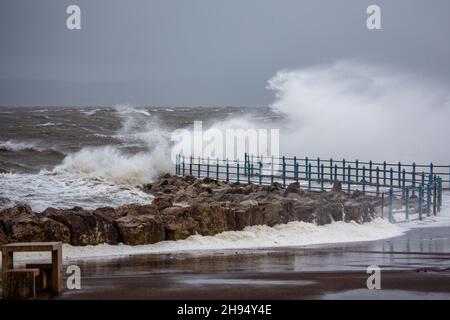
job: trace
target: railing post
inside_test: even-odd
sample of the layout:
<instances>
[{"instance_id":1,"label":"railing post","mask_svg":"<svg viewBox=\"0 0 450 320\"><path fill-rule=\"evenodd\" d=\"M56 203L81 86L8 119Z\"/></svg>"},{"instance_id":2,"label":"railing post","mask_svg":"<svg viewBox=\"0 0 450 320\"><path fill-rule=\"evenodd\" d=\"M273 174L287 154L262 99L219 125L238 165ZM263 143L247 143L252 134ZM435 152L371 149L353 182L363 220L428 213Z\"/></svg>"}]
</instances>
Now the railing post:
<instances>
[{"instance_id":1,"label":"railing post","mask_svg":"<svg viewBox=\"0 0 450 320\"><path fill-rule=\"evenodd\" d=\"M317 173L316 171L317 175L317 181L320 181L320 166L321 162L319 156L317 159Z\"/></svg>"},{"instance_id":2,"label":"railing post","mask_svg":"<svg viewBox=\"0 0 450 320\"><path fill-rule=\"evenodd\" d=\"M409 188L410 187L406 186L405 191L405 218L407 222L410 222L409 215Z\"/></svg>"},{"instance_id":3,"label":"railing post","mask_svg":"<svg viewBox=\"0 0 450 320\"><path fill-rule=\"evenodd\" d=\"M274 157L272 154L271 161L271 185L273 185L274 181Z\"/></svg>"},{"instance_id":4,"label":"railing post","mask_svg":"<svg viewBox=\"0 0 450 320\"><path fill-rule=\"evenodd\" d=\"M371 159L369 162L369 182L371 186L372 184L372 169L373 163Z\"/></svg>"},{"instance_id":5,"label":"railing post","mask_svg":"<svg viewBox=\"0 0 450 320\"><path fill-rule=\"evenodd\" d=\"M185 157L183 154L183 159L182 168L183 176L185 176Z\"/></svg>"},{"instance_id":6,"label":"railing post","mask_svg":"<svg viewBox=\"0 0 450 320\"><path fill-rule=\"evenodd\" d=\"M259 185L262 185L262 174L263 164L261 160L259 163Z\"/></svg>"},{"instance_id":7,"label":"railing post","mask_svg":"<svg viewBox=\"0 0 450 320\"><path fill-rule=\"evenodd\" d=\"M297 164L297 159L294 155L293 165L294 171L294 181L298 181L298 177Z\"/></svg>"},{"instance_id":8,"label":"railing post","mask_svg":"<svg viewBox=\"0 0 450 320\"><path fill-rule=\"evenodd\" d=\"M345 159L343 159L342 162L342 182L344 183L346 179L345 169L346 167L345 163L346 163Z\"/></svg>"},{"instance_id":9,"label":"railing post","mask_svg":"<svg viewBox=\"0 0 450 320\"><path fill-rule=\"evenodd\" d=\"M240 181L240 163L239 159L237 159L236 166L236 171L237 169L236 175L237 173L237 179L236 181L239 185Z\"/></svg>"},{"instance_id":10,"label":"railing post","mask_svg":"<svg viewBox=\"0 0 450 320\"><path fill-rule=\"evenodd\" d=\"M418 199L418 206L419 220L420 220L424 219L422 218L423 196L423 190L424 186L423 185L419 185L418 194L419 192Z\"/></svg>"},{"instance_id":11,"label":"railing post","mask_svg":"<svg viewBox=\"0 0 450 320\"><path fill-rule=\"evenodd\" d=\"M333 160L334 159L330 158L329 165L329 171L330 177L330 181L333 182Z\"/></svg>"},{"instance_id":12,"label":"railing post","mask_svg":"<svg viewBox=\"0 0 450 320\"><path fill-rule=\"evenodd\" d=\"M321 167L321 174L320 181L321 187L321 191L324 191L324 165L322 162Z\"/></svg>"},{"instance_id":13,"label":"railing post","mask_svg":"<svg viewBox=\"0 0 450 320\"><path fill-rule=\"evenodd\" d=\"M227 157L226 162L226 181L229 182L229 161Z\"/></svg>"},{"instance_id":14,"label":"railing post","mask_svg":"<svg viewBox=\"0 0 450 320\"><path fill-rule=\"evenodd\" d=\"M207 162L207 176L209 179L210 175L210 159L208 155Z\"/></svg>"},{"instance_id":15,"label":"railing post","mask_svg":"<svg viewBox=\"0 0 450 320\"><path fill-rule=\"evenodd\" d=\"M421 177L421 184L425 186L425 174L422 170Z\"/></svg>"},{"instance_id":16,"label":"railing post","mask_svg":"<svg viewBox=\"0 0 450 320\"><path fill-rule=\"evenodd\" d=\"M386 181L387 169L387 165L385 160L383 163L383 186L386 186Z\"/></svg>"},{"instance_id":17,"label":"railing post","mask_svg":"<svg viewBox=\"0 0 450 320\"><path fill-rule=\"evenodd\" d=\"M244 175L247 175L247 154L245 151L244 156Z\"/></svg>"},{"instance_id":18,"label":"railing post","mask_svg":"<svg viewBox=\"0 0 450 320\"><path fill-rule=\"evenodd\" d=\"M283 175L282 179L283 177L283 187L287 186L286 185L286 167L285 156L282 157L282 163Z\"/></svg>"},{"instance_id":19,"label":"railing post","mask_svg":"<svg viewBox=\"0 0 450 320\"><path fill-rule=\"evenodd\" d=\"M311 163L309 163L308 166L308 171L307 169L308 175L308 189L311 190L311 168L312 170L311 165Z\"/></svg>"},{"instance_id":20,"label":"railing post","mask_svg":"<svg viewBox=\"0 0 450 320\"><path fill-rule=\"evenodd\" d=\"M201 175L201 159L199 155L198 160L198 165L197 163L198 167L197 169L198 177L199 179Z\"/></svg>"},{"instance_id":21,"label":"railing post","mask_svg":"<svg viewBox=\"0 0 450 320\"><path fill-rule=\"evenodd\" d=\"M389 222L393 223L393 188L390 188L389 191L389 198L388 202L389 208Z\"/></svg>"},{"instance_id":22,"label":"railing post","mask_svg":"<svg viewBox=\"0 0 450 320\"><path fill-rule=\"evenodd\" d=\"M219 173L219 158L217 158L216 167L216 179L218 183L219 181L219 176L220 178Z\"/></svg>"},{"instance_id":23,"label":"railing post","mask_svg":"<svg viewBox=\"0 0 450 320\"><path fill-rule=\"evenodd\" d=\"M393 174L393 169L391 166L390 171L390 188L394 187L393 186L393 178L394 172Z\"/></svg>"},{"instance_id":24,"label":"railing post","mask_svg":"<svg viewBox=\"0 0 450 320\"><path fill-rule=\"evenodd\" d=\"M250 164L251 172L252 177L254 174L254 156L255 155L251 154L251 166Z\"/></svg>"},{"instance_id":25,"label":"railing post","mask_svg":"<svg viewBox=\"0 0 450 320\"><path fill-rule=\"evenodd\" d=\"M404 191L406 184L406 173L405 169L403 169L402 174L402 188Z\"/></svg>"},{"instance_id":26,"label":"railing post","mask_svg":"<svg viewBox=\"0 0 450 320\"><path fill-rule=\"evenodd\" d=\"M413 162L412 169L412 195L416 194L415 193L416 185L416 164L417 163Z\"/></svg>"},{"instance_id":27,"label":"railing post","mask_svg":"<svg viewBox=\"0 0 450 320\"><path fill-rule=\"evenodd\" d=\"M178 170L178 162L179 158L178 160L179 154L177 154L176 157L175 170L176 168L175 173L177 175L179 175Z\"/></svg>"},{"instance_id":28,"label":"railing post","mask_svg":"<svg viewBox=\"0 0 450 320\"><path fill-rule=\"evenodd\" d=\"M426 203L427 209L427 217L429 217L431 212L431 186L429 183L427 186L427 199Z\"/></svg>"},{"instance_id":29,"label":"railing post","mask_svg":"<svg viewBox=\"0 0 450 320\"><path fill-rule=\"evenodd\" d=\"M401 162L398 162L398 186L401 187Z\"/></svg>"},{"instance_id":30,"label":"railing post","mask_svg":"<svg viewBox=\"0 0 450 320\"><path fill-rule=\"evenodd\" d=\"M193 170L192 171L193 167L192 169L193 162L193 158L194 157L190 156L189 171L189 175L192 176Z\"/></svg>"},{"instance_id":31,"label":"railing post","mask_svg":"<svg viewBox=\"0 0 450 320\"><path fill-rule=\"evenodd\" d=\"M437 214L437 181L436 177L433 182L433 215L436 216Z\"/></svg>"},{"instance_id":32,"label":"railing post","mask_svg":"<svg viewBox=\"0 0 450 320\"><path fill-rule=\"evenodd\" d=\"M365 193L366 187L366 169L365 165L363 165L362 172L363 177L362 178L362 185L363 193Z\"/></svg>"},{"instance_id":33,"label":"railing post","mask_svg":"<svg viewBox=\"0 0 450 320\"><path fill-rule=\"evenodd\" d=\"M351 191L351 165L348 165L348 193L352 192Z\"/></svg>"},{"instance_id":34,"label":"railing post","mask_svg":"<svg viewBox=\"0 0 450 320\"><path fill-rule=\"evenodd\" d=\"M429 169L429 173L432 177L433 175L433 171L434 167L433 169L433 163L430 163Z\"/></svg>"},{"instance_id":35,"label":"railing post","mask_svg":"<svg viewBox=\"0 0 450 320\"><path fill-rule=\"evenodd\" d=\"M249 165L250 165L248 162L247 166L248 170L247 179L248 184L252 183L251 182L250 168Z\"/></svg>"},{"instance_id":36,"label":"railing post","mask_svg":"<svg viewBox=\"0 0 450 320\"><path fill-rule=\"evenodd\" d=\"M335 164L334 167L334 181L337 181L338 180L337 175L338 177L338 164Z\"/></svg>"},{"instance_id":37,"label":"railing post","mask_svg":"<svg viewBox=\"0 0 450 320\"><path fill-rule=\"evenodd\" d=\"M357 159L355 162L355 178L357 184L359 181L359 162Z\"/></svg>"},{"instance_id":38,"label":"railing post","mask_svg":"<svg viewBox=\"0 0 450 320\"><path fill-rule=\"evenodd\" d=\"M379 170L380 172L378 165L376 168L376 193L377 197L379 195L380 187L379 179L380 177L379 172L380 174Z\"/></svg>"},{"instance_id":39,"label":"railing post","mask_svg":"<svg viewBox=\"0 0 450 320\"><path fill-rule=\"evenodd\" d=\"M309 164L308 157L305 157L305 179L308 180L309 178Z\"/></svg>"}]
</instances>

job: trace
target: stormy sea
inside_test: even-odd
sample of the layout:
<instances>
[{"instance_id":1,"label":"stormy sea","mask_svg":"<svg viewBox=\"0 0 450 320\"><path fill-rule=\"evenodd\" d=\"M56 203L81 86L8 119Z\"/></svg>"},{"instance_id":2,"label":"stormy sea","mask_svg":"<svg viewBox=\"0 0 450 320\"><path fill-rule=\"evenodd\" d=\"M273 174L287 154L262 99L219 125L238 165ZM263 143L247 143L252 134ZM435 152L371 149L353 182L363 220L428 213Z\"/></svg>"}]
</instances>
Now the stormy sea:
<instances>
[{"instance_id":1,"label":"stormy sea","mask_svg":"<svg viewBox=\"0 0 450 320\"><path fill-rule=\"evenodd\" d=\"M83 108L65 107L0 107L0 208L9 207L19 203L27 204L37 211L41 211L48 207L67 208L78 206L85 208L94 208L104 206L117 206L128 203L150 203L151 199L149 195L141 191L140 185L149 182L162 173L173 172L175 164L171 162L170 149L172 145L171 134L174 130L186 127L191 127L194 121L203 121L204 125L211 126L227 119L250 118L265 126L282 117L270 108L244 108L229 107L211 108L207 107L173 108L114 106L116 107L87 107Z\"/></svg>"}]
</instances>

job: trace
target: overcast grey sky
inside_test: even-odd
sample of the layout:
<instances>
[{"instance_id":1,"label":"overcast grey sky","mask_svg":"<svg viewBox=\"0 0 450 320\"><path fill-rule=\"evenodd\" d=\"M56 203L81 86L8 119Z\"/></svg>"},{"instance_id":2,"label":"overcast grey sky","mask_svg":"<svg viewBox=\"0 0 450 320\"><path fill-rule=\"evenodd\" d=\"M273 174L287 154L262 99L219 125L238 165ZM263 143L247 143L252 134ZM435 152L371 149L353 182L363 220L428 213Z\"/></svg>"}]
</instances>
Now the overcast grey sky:
<instances>
[{"instance_id":1,"label":"overcast grey sky","mask_svg":"<svg viewBox=\"0 0 450 320\"><path fill-rule=\"evenodd\" d=\"M446 0L369 0L132 0L128 1L120 0L2 0L0 4L0 105L109 105L123 103L142 105L188 106L193 105L269 105L273 99L273 93L265 89L267 80L280 69L294 69L346 59L358 59L439 78L450 83L450 1ZM366 27L366 8L371 4L381 5L383 30L369 31ZM82 30L72 31L66 29L66 7L71 4L80 5L82 12Z\"/></svg>"}]
</instances>

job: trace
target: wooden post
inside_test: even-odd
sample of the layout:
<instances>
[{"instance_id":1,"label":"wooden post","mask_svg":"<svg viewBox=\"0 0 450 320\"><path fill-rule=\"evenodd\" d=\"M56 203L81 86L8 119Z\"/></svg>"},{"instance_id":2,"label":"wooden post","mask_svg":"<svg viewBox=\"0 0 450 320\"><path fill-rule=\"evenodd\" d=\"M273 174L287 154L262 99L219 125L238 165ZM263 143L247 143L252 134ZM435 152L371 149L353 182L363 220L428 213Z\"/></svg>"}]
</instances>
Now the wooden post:
<instances>
[{"instance_id":1,"label":"wooden post","mask_svg":"<svg viewBox=\"0 0 450 320\"><path fill-rule=\"evenodd\" d=\"M58 294L62 292L63 290L62 266L62 251L61 244L60 244L58 249L52 251L52 288L53 292Z\"/></svg>"},{"instance_id":2,"label":"wooden post","mask_svg":"<svg viewBox=\"0 0 450 320\"><path fill-rule=\"evenodd\" d=\"M14 265L14 259L13 252L10 252L2 251L2 288L3 296L4 298L7 291L6 284L7 286L7 273L9 269L13 269Z\"/></svg>"}]
</instances>

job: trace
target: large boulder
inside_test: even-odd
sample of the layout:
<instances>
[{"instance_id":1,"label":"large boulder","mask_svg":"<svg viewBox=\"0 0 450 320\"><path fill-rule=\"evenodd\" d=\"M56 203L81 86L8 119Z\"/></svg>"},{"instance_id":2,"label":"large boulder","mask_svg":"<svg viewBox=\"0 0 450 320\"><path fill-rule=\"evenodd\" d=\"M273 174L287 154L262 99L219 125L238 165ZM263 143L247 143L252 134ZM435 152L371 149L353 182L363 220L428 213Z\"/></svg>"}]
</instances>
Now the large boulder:
<instances>
[{"instance_id":1,"label":"large boulder","mask_svg":"<svg viewBox=\"0 0 450 320\"><path fill-rule=\"evenodd\" d=\"M221 232L235 229L235 217L234 212L231 208L223 207L217 203L194 203L190 208L190 214L198 223L198 233L202 235L213 235Z\"/></svg>"},{"instance_id":2,"label":"large boulder","mask_svg":"<svg viewBox=\"0 0 450 320\"><path fill-rule=\"evenodd\" d=\"M59 241L63 243L70 243L71 237L70 229L62 223L52 219L44 217L40 219L41 224L43 229L43 235L44 241Z\"/></svg>"},{"instance_id":3,"label":"large boulder","mask_svg":"<svg viewBox=\"0 0 450 320\"><path fill-rule=\"evenodd\" d=\"M17 205L17 206L3 210L0 214L0 224L2 224L5 233L9 242L18 242L45 241L43 229L38 216L34 213L30 207L25 205Z\"/></svg>"},{"instance_id":4,"label":"large boulder","mask_svg":"<svg viewBox=\"0 0 450 320\"><path fill-rule=\"evenodd\" d=\"M193 218L190 214L191 209L187 207L174 206L174 207L165 208L161 213L161 217L164 223L165 235L165 240L179 240L184 239L191 235L198 233L199 227L198 221Z\"/></svg>"},{"instance_id":5,"label":"large boulder","mask_svg":"<svg viewBox=\"0 0 450 320\"><path fill-rule=\"evenodd\" d=\"M51 208L46 209L43 213L43 216L59 222L66 226L70 231L71 236L70 239L70 244L75 245L94 245L102 243L117 244L118 236L117 231L112 222L88 210L83 210L82 208L74 207L76 208L60 210Z\"/></svg>"},{"instance_id":6,"label":"large boulder","mask_svg":"<svg viewBox=\"0 0 450 320\"><path fill-rule=\"evenodd\" d=\"M128 215L115 220L115 225L119 233L119 241L129 245L137 245L150 244L165 240L165 232L164 225L160 218L155 215L150 214L146 215Z\"/></svg>"}]
</instances>

